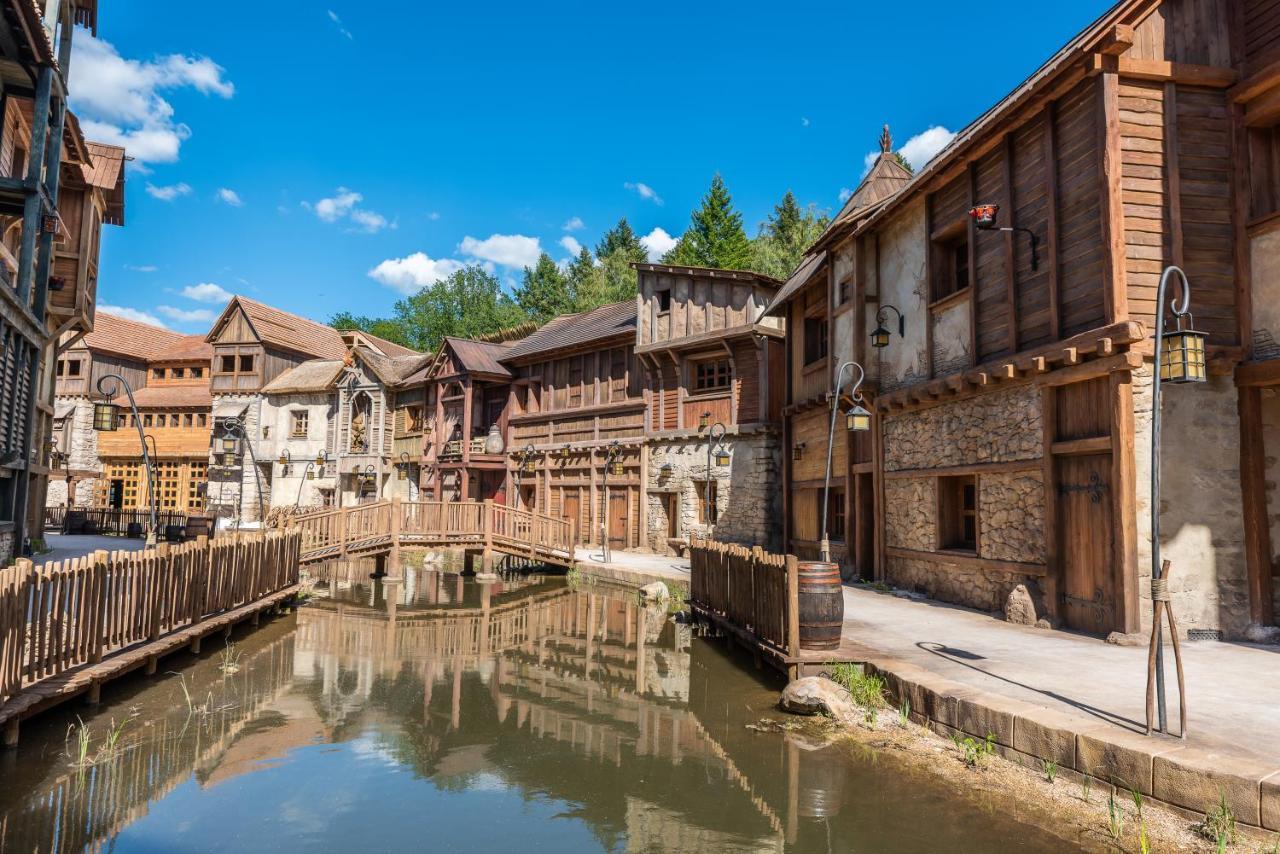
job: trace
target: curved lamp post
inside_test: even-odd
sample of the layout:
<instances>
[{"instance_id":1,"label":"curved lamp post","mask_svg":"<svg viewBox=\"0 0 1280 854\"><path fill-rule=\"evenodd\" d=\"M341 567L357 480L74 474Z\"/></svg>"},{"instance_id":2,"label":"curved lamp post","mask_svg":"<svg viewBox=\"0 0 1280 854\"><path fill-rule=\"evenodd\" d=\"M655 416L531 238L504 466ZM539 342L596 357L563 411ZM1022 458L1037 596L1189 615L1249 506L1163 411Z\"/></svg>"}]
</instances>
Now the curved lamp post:
<instances>
[{"instance_id":1,"label":"curved lamp post","mask_svg":"<svg viewBox=\"0 0 1280 854\"><path fill-rule=\"evenodd\" d=\"M397 478L402 481L407 481L411 462L410 456L407 451L402 451L399 455L399 460L397 464Z\"/></svg>"},{"instance_id":2,"label":"curved lamp post","mask_svg":"<svg viewBox=\"0 0 1280 854\"><path fill-rule=\"evenodd\" d=\"M1192 327L1193 319L1189 311L1190 287L1185 272L1179 267L1171 265L1164 270L1158 286L1154 350L1155 366L1152 389L1151 466L1151 585L1153 609L1157 618L1153 626L1155 651L1155 681L1159 730L1167 733L1167 715L1165 701L1162 626L1157 600L1168 604L1167 582L1164 578L1160 547L1161 431L1161 391L1163 382L1178 384L1206 381L1205 342L1206 336ZM1175 274L1179 277L1179 292L1168 305L1176 321L1176 329L1166 333L1164 319L1167 282ZM1181 734L1185 737L1185 720Z\"/></svg>"},{"instance_id":3,"label":"curved lamp post","mask_svg":"<svg viewBox=\"0 0 1280 854\"><path fill-rule=\"evenodd\" d=\"M261 481L261 477L252 443L248 438L246 425L243 419L235 416L223 419L223 454L234 453L238 441L244 441L254 472L260 516L259 521L261 527L265 529L266 523L266 514ZM237 512L237 521L241 517Z\"/></svg>"},{"instance_id":4,"label":"curved lamp post","mask_svg":"<svg viewBox=\"0 0 1280 854\"><path fill-rule=\"evenodd\" d=\"M602 547L602 556L603 562L608 563L611 558L607 533L607 519L609 500L609 475L612 473L620 476L623 472L623 465L618 459L622 452L621 443L617 440L613 440L607 448L603 482L602 497L603 506L600 516L600 535Z\"/></svg>"},{"instance_id":5,"label":"curved lamp post","mask_svg":"<svg viewBox=\"0 0 1280 854\"><path fill-rule=\"evenodd\" d=\"M303 477L300 479L294 506L295 511L300 510L300 502L303 486L306 480L311 480L315 479L315 469L320 469L322 473L327 460L327 456L326 452L322 450L317 455L314 461L309 459L304 469Z\"/></svg>"},{"instance_id":6,"label":"curved lamp post","mask_svg":"<svg viewBox=\"0 0 1280 854\"><path fill-rule=\"evenodd\" d=\"M515 474L516 490L515 500L518 505L522 498L521 492L522 476L525 472L534 473L536 466L535 458L536 452L534 445L529 443L518 453L519 461L517 465Z\"/></svg>"},{"instance_id":7,"label":"curved lamp post","mask_svg":"<svg viewBox=\"0 0 1280 854\"><path fill-rule=\"evenodd\" d=\"M886 304L880 308L875 317L878 326L870 335L873 348L884 348L888 346L891 340L891 333L885 326L888 319L887 311L892 311L897 315L898 323L898 333L901 338L905 338L905 317L897 307L890 304Z\"/></svg>"},{"instance_id":8,"label":"curved lamp post","mask_svg":"<svg viewBox=\"0 0 1280 854\"><path fill-rule=\"evenodd\" d=\"M836 376L836 381L830 396L831 413L824 478L820 556L821 561L830 562L830 545L828 537L828 521L829 495L834 434L841 392L845 384L845 372L850 369L850 379L853 380L851 369L857 369L858 375L850 391L852 406L846 413L846 429L853 432L867 432L871 426L871 413L861 405L862 399L859 390L865 379L865 372L857 362L849 361L841 365Z\"/></svg>"},{"instance_id":9,"label":"curved lamp post","mask_svg":"<svg viewBox=\"0 0 1280 854\"><path fill-rule=\"evenodd\" d=\"M93 422L93 430L100 432L113 432L118 431L121 407L111 401L122 387L125 390L136 430L139 438L147 480L148 499L151 525L146 541L147 547L154 547L157 541L158 517L155 495L153 463L149 453L140 417L131 387L125 378L119 374L109 373L99 378L96 385L98 392L106 398L94 405ZM115 381L111 392L106 391L108 381Z\"/></svg>"},{"instance_id":10,"label":"curved lamp post","mask_svg":"<svg viewBox=\"0 0 1280 854\"><path fill-rule=\"evenodd\" d=\"M712 481L712 468L713 448L716 465L728 465L730 461L730 456L728 452L723 446L723 440L727 432L725 425L719 421L710 426L708 434L707 457L707 479L704 498L704 517L709 530L714 524L713 517L715 509L711 487Z\"/></svg>"}]
</instances>

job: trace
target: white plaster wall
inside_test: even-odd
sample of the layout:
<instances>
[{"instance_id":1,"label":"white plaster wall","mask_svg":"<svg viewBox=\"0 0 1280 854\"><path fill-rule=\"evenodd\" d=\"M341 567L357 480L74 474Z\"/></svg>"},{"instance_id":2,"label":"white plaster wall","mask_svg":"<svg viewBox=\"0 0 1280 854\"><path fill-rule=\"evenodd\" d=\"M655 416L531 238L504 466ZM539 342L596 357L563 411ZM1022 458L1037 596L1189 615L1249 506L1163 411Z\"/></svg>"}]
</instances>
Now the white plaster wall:
<instances>
[{"instance_id":1,"label":"white plaster wall","mask_svg":"<svg viewBox=\"0 0 1280 854\"><path fill-rule=\"evenodd\" d=\"M286 449L292 462L288 476L284 474L277 460L271 463L272 483L269 507L292 506L298 499L300 486L302 490L301 507L320 504L319 488L334 488L334 478L318 476L308 482L304 477L308 460L314 461L320 452L333 453L326 445L329 420L335 416L335 396L327 394L282 394L266 396L262 405L262 419L264 426L269 426L275 458ZM308 431L305 438L295 438L291 435L293 411L303 410L308 413ZM331 471L334 466L332 462L324 468Z\"/></svg>"},{"instance_id":2,"label":"white plaster wall","mask_svg":"<svg viewBox=\"0 0 1280 854\"><path fill-rule=\"evenodd\" d=\"M76 398L59 398L58 403L74 401L75 409L67 416L70 424L68 431L71 449L63 448L59 450L70 453L69 466L72 470L101 472L101 463L97 455L98 435L92 428L93 401L86 397ZM51 474L45 503L47 507L60 507L66 504L66 483L64 479ZM75 505L81 507L89 506L93 503L96 480L87 478L76 481Z\"/></svg>"},{"instance_id":3,"label":"white plaster wall","mask_svg":"<svg viewBox=\"0 0 1280 854\"><path fill-rule=\"evenodd\" d=\"M973 363L971 350L970 321L970 306L967 300L950 306L933 317L933 363L935 376L941 376L971 367Z\"/></svg>"},{"instance_id":4,"label":"white plaster wall","mask_svg":"<svg viewBox=\"0 0 1280 854\"><path fill-rule=\"evenodd\" d=\"M1162 456L1161 557L1172 561L1170 592L1180 632L1192 629L1221 630L1226 638L1241 638L1248 624L1249 608L1243 528L1240 509L1239 430L1236 390L1230 377L1211 377L1206 384L1163 385ZM1136 520L1140 608L1144 631L1151 625L1150 579L1151 575L1151 364L1147 363L1133 374L1135 412Z\"/></svg>"},{"instance_id":5,"label":"white plaster wall","mask_svg":"<svg viewBox=\"0 0 1280 854\"><path fill-rule=\"evenodd\" d=\"M1254 237L1251 243L1251 284L1252 292L1254 357L1261 359L1280 358L1280 231L1271 231Z\"/></svg>"},{"instance_id":6,"label":"white plaster wall","mask_svg":"<svg viewBox=\"0 0 1280 854\"><path fill-rule=\"evenodd\" d=\"M873 375L879 377L882 388L890 389L922 379L926 374L926 325L928 298L928 284L926 280L928 240L924 201L919 199L909 204L883 227L879 237L880 265L879 305L892 304L906 315L905 338L894 335L888 347L875 349ZM876 313L868 310L868 322Z\"/></svg>"}]
</instances>

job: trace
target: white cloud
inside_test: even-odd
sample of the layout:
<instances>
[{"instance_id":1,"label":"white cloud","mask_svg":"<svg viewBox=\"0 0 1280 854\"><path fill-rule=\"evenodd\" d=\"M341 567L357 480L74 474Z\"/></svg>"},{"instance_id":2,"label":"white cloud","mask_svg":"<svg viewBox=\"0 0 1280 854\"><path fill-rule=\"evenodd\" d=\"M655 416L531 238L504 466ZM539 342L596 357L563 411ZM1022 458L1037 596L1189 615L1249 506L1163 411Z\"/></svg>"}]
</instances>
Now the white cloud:
<instances>
[{"instance_id":1,"label":"white cloud","mask_svg":"<svg viewBox=\"0 0 1280 854\"><path fill-rule=\"evenodd\" d=\"M565 235L559 241L559 245L563 247L570 255L575 256L579 255L583 247L581 243L573 237L569 235Z\"/></svg>"},{"instance_id":2,"label":"white cloud","mask_svg":"<svg viewBox=\"0 0 1280 854\"><path fill-rule=\"evenodd\" d=\"M664 204L663 200L656 192L653 188L642 182L625 182L623 186L626 189L635 191L642 199L649 200L660 206Z\"/></svg>"},{"instance_id":3,"label":"white cloud","mask_svg":"<svg viewBox=\"0 0 1280 854\"><path fill-rule=\"evenodd\" d=\"M303 207L314 212L316 216L324 222L333 223L345 219L354 225L351 230L367 233L375 233L389 226L395 228L382 214L356 207L363 199L362 194L344 187L338 187L334 196L321 199L314 203L303 202Z\"/></svg>"},{"instance_id":4,"label":"white cloud","mask_svg":"<svg viewBox=\"0 0 1280 854\"><path fill-rule=\"evenodd\" d=\"M416 252L403 258L384 260L367 273L371 278L406 295L414 294L419 290L449 276L464 267L463 263L453 259L432 259L422 252Z\"/></svg>"},{"instance_id":5,"label":"white cloud","mask_svg":"<svg viewBox=\"0 0 1280 854\"><path fill-rule=\"evenodd\" d=\"M183 309L166 305L157 306L157 312L174 321L182 323L192 323L196 322L211 323L217 315L210 309Z\"/></svg>"},{"instance_id":6,"label":"white cloud","mask_svg":"<svg viewBox=\"0 0 1280 854\"><path fill-rule=\"evenodd\" d=\"M679 241L660 227L655 227L650 233L641 237L640 242L646 251L648 259L652 262L656 261L673 248Z\"/></svg>"},{"instance_id":7,"label":"white cloud","mask_svg":"<svg viewBox=\"0 0 1280 854\"><path fill-rule=\"evenodd\" d=\"M910 138L897 150L917 172L954 139L955 133L942 126L933 126ZM871 169L879 155L879 151L874 151L864 155L864 174Z\"/></svg>"},{"instance_id":8,"label":"white cloud","mask_svg":"<svg viewBox=\"0 0 1280 854\"><path fill-rule=\"evenodd\" d=\"M562 230L571 232L583 229L585 225L584 221L579 216L573 216L564 223Z\"/></svg>"},{"instance_id":9,"label":"white cloud","mask_svg":"<svg viewBox=\"0 0 1280 854\"><path fill-rule=\"evenodd\" d=\"M494 234L483 240L466 235L459 246L460 251L475 258L508 267L519 269L527 266L531 267L535 265L542 250L538 238L516 234L512 235Z\"/></svg>"},{"instance_id":10,"label":"white cloud","mask_svg":"<svg viewBox=\"0 0 1280 854\"><path fill-rule=\"evenodd\" d=\"M839 200L842 204L848 201L848 200L853 194L854 190L846 187L842 187L839 192L838 196ZM869 166L866 168L869 170Z\"/></svg>"},{"instance_id":11,"label":"white cloud","mask_svg":"<svg viewBox=\"0 0 1280 854\"><path fill-rule=\"evenodd\" d=\"M131 265L125 264L124 268L133 272L146 273L152 273L157 272L158 268L156 265Z\"/></svg>"},{"instance_id":12,"label":"white cloud","mask_svg":"<svg viewBox=\"0 0 1280 854\"><path fill-rule=\"evenodd\" d=\"M154 315L147 312L127 307L99 303L96 307L98 311L111 314L131 320L163 328L168 328L165 323Z\"/></svg>"},{"instance_id":13,"label":"white cloud","mask_svg":"<svg viewBox=\"0 0 1280 854\"><path fill-rule=\"evenodd\" d=\"M442 215L437 211L433 211L427 214L427 218L432 221L438 221Z\"/></svg>"},{"instance_id":14,"label":"white cloud","mask_svg":"<svg viewBox=\"0 0 1280 854\"><path fill-rule=\"evenodd\" d=\"M197 302L212 303L220 303L229 301L233 295L219 285L212 283L201 283L184 287L181 292L182 296Z\"/></svg>"},{"instance_id":15,"label":"white cloud","mask_svg":"<svg viewBox=\"0 0 1280 854\"><path fill-rule=\"evenodd\" d=\"M338 31L349 40L354 40L353 34L346 28L338 14L332 10L327 10L327 15Z\"/></svg>"},{"instance_id":16,"label":"white cloud","mask_svg":"<svg viewBox=\"0 0 1280 854\"><path fill-rule=\"evenodd\" d=\"M126 147L136 166L145 170L146 164L175 162L178 158L181 144L192 135L190 128L175 119L174 108L160 93L167 90L190 88L202 93L227 99L234 95L234 85L225 78L225 69L207 57L173 54L160 56L148 61L126 59L108 42L84 33L73 41L73 63L76 72L71 75L71 100L87 137Z\"/></svg>"},{"instance_id":17,"label":"white cloud","mask_svg":"<svg viewBox=\"0 0 1280 854\"><path fill-rule=\"evenodd\" d=\"M806 128L810 126L810 120L806 117L801 117L801 123L802 127L806 127Z\"/></svg>"},{"instance_id":18,"label":"white cloud","mask_svg":"<svg viewBox=\"0 0 1280 854\"><path fill-rule=\"evenodd\" d=\"M181 182L173 185L157 185L150 183L146 183L146 192L154 198L164 201L172 201L181 196L189 195L192 191L192 186Z\"/></svg>"},{"instance_id":19,"label":"white cloud","mask_svg":"<svg viewBox=\"0 0 1280 854\"><path fill-rule=\"evenodd\" d=\"M243 202L236 191L228 188L219 188L217 192L217 198L221 201L233 207L239 207L243 205Z\"/></svg>"}]
</instances>

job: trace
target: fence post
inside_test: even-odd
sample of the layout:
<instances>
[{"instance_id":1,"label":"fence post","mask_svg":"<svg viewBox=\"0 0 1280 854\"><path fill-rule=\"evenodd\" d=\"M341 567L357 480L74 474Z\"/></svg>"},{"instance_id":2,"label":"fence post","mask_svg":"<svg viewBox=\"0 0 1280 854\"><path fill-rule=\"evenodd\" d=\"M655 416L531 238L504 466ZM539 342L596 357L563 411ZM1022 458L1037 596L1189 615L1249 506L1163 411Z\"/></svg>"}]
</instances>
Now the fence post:
<instances>
[{"instance_id":1,"label":"fence post","mask_svg":"<svg viewBox=\"0 0 1280 854\"><path fill-rule=\"evenodd\" d=\"M149 624L148 633L149 639L153 641L158 639L160 632L160 621L162 606L163 592L168 584L168 574L172 567L171 550L171 545L167 543L159 543L155 548L153 557L155 570L152 575L151 598L148 617Z\"/></svg>"},{"instance_id":2,"label":"fence post","mask_svg":"<svg viewBox=\"0 0 1280 854\"><path fill-rule=\"evenodd\" d=\"M99 663L103 660L107 623L107 582L110 565L110 553L105 550L96 550L93 554L93 567L94 579L90 588L93 599L93 644L90 659L93 664Z\"/></svg>"},{"instance_id":3,"label":"fence post","mask_svg":"<svg viewBox=\"0 0 1280 854\"><path fill-rule=\"evenodd\" d=\"M390 521L389 525L390 541L390 548L387 565L387 575L392 578L399 578L401 574L400 542L402 523L402 497L398 495L393 495L390 500Z\"/></svg>"},{"instance_id":4,"label":"fence post","mask_svg":"<svg viewBox=\"0 0 1280 854\"><path fill-rule=\"evenodd\" d=\"M786 574L787 578L785 599L787 611L786 621L787 631L787 654L792 657L798 657L800 652L799 637L798 590L798 560L793 554L786 554Z\"/></svg>"},{"instance_id":5,"label":"fence post","mask_svg":"<svg viewBox=\"0 0 1280 854\"><path fill-rule=\"evenodd\" d=\"M484 535L484 542L481 565L483 574L492 574L494 569L493 546L495 519L493 503L492 499L484 499L482 505L482 527Z\"/></svg>"}]
</instances>

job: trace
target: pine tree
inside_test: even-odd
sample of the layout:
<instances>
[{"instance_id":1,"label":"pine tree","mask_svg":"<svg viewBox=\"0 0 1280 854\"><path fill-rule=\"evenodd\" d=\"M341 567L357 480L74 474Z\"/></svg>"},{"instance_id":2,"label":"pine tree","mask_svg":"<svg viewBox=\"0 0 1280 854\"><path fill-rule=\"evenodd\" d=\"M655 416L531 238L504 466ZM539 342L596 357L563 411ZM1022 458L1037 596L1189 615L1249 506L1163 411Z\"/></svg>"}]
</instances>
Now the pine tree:
<instances>
[{"instance_id":1,"label":"pine tree","mask_svg":"<svg viewBox=\"0 0 1280 854\"><path fill-rule=\"evenodd\" d=\"M543 251L534 267L524 267L523 283L514 291L514 300L532 320L542 323L557 315L574 311L573 300L568 281L549 255Z\"/></svg>"},{"instance_id":2,"label":"pine tree","mask_svg":"<svg viewBox=\"0 0 1280 854\"><path fill-rule=\"evenodd\" d=\"M605 233L597 245L595 252L596 257L602 261L616 253L621 253L628 262L640 262L646 259L647 254L638 237L630 225L626 217L622 217L616 226Z\"/></svg>"},{"instance_id":3,"label":"pine tree","mask_svg":"<svg viewBox=\"0 0 1280 854\"><path fill-rule=\"evenodd\" d=\"M899 165L903 167L909 174L914 174L914 168L911 164L901 152L895 152L895 157Z\"/></svg>"},{"instance_id":4,"label":"pine tree","mask_svg":"<svg viewBox=\"0 0 1280 854\"><path fill-rule=\"evenodd\" d=\"M699 208L692 213L690 227L681 239L683 246L679 245L672 251L681 259L675 263L729 269L745 269L751 263L751 246L743 228L741 214L734 209L731 195L717 172Z\"/></svg>"},{"instance_id":5,"label":"pine tree","mask_svg":"<svg viewBox=\"0 0 1280 854\"><path fill-rule=\"evenodd\" d=\"M808 247L815 242L825 229L829 221L825 214L820 214L812 204L806 209L801 209L792 192L788 191L761 228L758 237L753 241L750 269L780 279L786 279L799 263Z\"/></svg>"},{"instance_id":6,"label":"pine tree","mask_svg":"<svg viewBox=\"0 0 1280 854\"><path fill-rule=\"evenodd\" d=\"M583 247L576 258L570 262L566 275L573 311L585 311L607 302L604 270L597 265L589 249Z\"/></svg>"}]
</instances>

